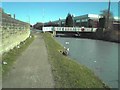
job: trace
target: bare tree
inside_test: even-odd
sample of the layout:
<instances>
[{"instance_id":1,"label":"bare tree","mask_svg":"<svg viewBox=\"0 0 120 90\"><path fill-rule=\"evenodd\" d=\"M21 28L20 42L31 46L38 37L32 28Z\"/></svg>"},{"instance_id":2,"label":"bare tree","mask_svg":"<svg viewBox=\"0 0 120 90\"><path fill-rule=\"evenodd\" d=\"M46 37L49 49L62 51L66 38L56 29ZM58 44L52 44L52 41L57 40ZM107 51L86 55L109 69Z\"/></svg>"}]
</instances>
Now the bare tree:
<instances>
[{"instance_id":1,"label":"bare tree","mask_svg":"<svg viewBox=\"0 0 120 90\"><path fill-rule=\"evenodd\" d=\"M105 18L105 30L108 31L113 29L113 23L114 19L113 14L114 13L110 12L108 14L108 10L102 10L104 11L100 11L102 12L101 16Z\"/></svg>"}]
</instances>

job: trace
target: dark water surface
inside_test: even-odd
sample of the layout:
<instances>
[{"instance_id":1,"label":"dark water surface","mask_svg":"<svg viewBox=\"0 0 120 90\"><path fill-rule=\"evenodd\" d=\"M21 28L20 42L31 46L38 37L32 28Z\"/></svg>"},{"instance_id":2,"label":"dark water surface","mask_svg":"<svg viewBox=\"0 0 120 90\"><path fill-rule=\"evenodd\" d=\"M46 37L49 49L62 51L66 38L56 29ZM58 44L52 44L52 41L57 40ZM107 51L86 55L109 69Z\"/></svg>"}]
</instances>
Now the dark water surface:
<instances>
[{"instance_id":1,"label":"dark water surface","mask_svg":"<svg viewBox=\"0 0 120 90\"><path fill-rule=\"evenodd\" d=\"M91 70L95 72L95 74L109 86L113 88L118 88L118 45L120 46L119 44L115 43L102 41L96 40L87 39L73 38L66 38L56 37L55 39L59 42L65 47L69 48L70 50L70 57L74 59L78 62L86 66L91 69ZM66 45L66 42L70 42L68 43Z\"/></svg>"}]
</instances>

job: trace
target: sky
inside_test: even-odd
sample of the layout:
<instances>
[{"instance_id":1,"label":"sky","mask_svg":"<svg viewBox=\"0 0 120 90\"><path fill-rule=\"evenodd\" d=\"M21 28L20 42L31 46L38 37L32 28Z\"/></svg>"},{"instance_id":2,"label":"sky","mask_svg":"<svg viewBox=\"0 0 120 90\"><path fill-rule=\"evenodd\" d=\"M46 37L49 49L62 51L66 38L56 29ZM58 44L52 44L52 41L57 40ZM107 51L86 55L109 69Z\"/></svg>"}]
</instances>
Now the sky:
<instances>
[{"instance_id":1,"label":"sky","mask_svg":"<svg viewBox=\"0 0 120 90\"><path fill-rule=\"evenodd\" d=\"M38 22L47 22L51 20L52 21L60 19L58 18L65 19L68 13L72 14L76 16L78 16L88 14L100 14L102 10L107 9L108 7L108 3L106 2L2 2L2 7L4 10L4 12L9 13L13 16L14 13L16 15L16 19L18 19L25 22L29 22L29 19L32 25ZM114 16L118 16L118 3L116 2L112 2L111 5L111 12L112 12Z\"/></svg>"}]
</instances>

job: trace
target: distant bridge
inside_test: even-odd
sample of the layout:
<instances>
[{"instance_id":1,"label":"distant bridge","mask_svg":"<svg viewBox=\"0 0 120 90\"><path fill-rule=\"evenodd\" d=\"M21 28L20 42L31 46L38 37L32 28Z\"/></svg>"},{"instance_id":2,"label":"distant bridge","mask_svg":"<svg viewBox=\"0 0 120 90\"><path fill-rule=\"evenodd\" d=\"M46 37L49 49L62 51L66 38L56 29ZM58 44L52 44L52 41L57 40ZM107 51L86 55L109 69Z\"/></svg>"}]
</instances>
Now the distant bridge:
<instances>
[{"instance_id":1,"label":"distant bridge","mask_svg":"<svg viewBox=\"0 0 120 90\"><path fill-rule=\"evenodd\" d=\"M43 32L53 32L54 35L57 35L58 33L67 34L77 34L88 33L92 33L96 32L96 29L98 28L92 28L78 27L43 27L42 31L43 29Z\"/></svg>"}]
</instances>

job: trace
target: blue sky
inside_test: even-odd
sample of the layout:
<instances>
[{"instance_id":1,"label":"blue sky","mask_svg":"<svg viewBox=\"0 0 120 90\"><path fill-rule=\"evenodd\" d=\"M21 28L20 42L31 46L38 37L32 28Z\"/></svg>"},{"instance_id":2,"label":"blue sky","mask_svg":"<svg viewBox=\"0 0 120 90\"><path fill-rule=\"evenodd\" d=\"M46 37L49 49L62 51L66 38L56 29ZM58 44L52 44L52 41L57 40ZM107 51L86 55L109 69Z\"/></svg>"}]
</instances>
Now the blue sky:
<instances>
[{"instance_id":1,"label":"blue sky","mask_svg":"<svg viewBox=\"0 0 120 90\"><path fill-rule=\"evenodd\" d=\"M2 7L6 13L16 14L16 18L23 21L27 22L29 21L28 17L30 16L30 22L31 24L35 24L37 22L47 22L51 20L51 21L56 20L57 20L61 17L62 19L66 18L67 14L70 13L75 15L76 16L87 14L98 14L102 13L100 11L108 8L108 3L106 2L4 2L3 4L2 2ZM118 16L118 3L116 2L112 2L111 5L111 11L112 11L114 16ZM44 15L43 13L44 11Z\"/></svg>"}]
</instances>

